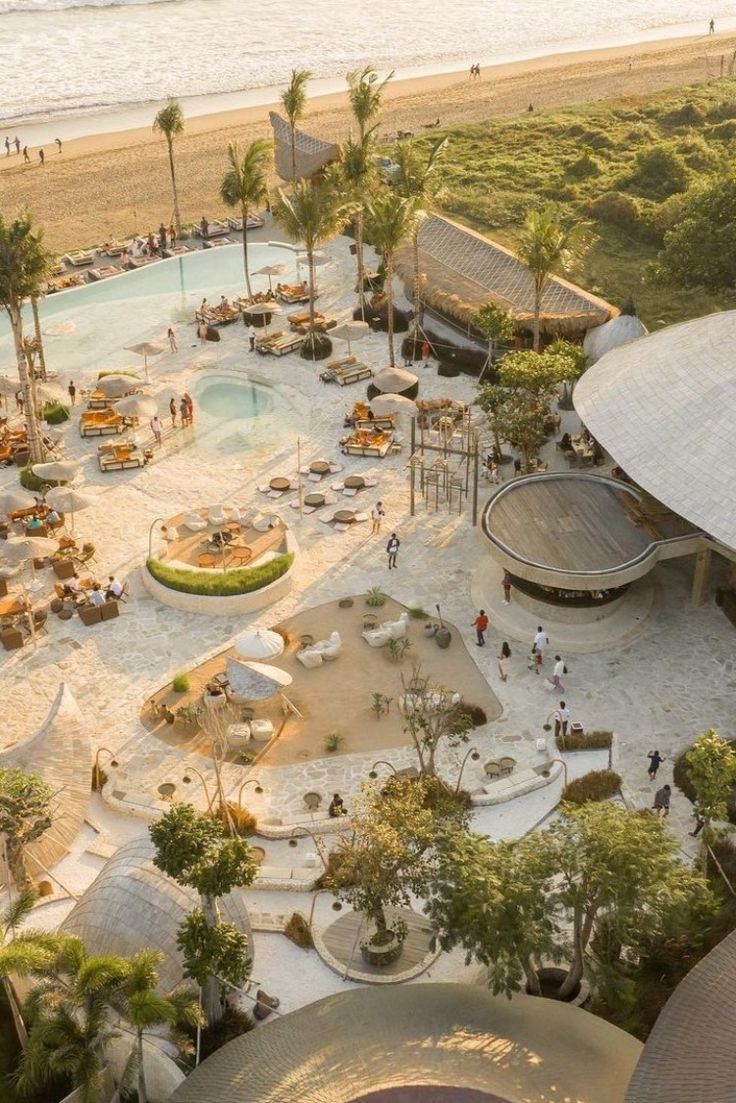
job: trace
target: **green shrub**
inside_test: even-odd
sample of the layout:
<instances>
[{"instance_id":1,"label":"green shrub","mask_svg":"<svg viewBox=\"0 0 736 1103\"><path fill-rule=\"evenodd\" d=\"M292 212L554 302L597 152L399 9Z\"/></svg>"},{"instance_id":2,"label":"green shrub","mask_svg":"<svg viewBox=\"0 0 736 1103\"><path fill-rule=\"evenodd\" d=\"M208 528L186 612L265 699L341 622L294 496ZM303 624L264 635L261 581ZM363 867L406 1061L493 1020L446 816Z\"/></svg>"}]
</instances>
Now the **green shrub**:
<instances>
[{"instance_id":1,"label":"green shrub","mask_svg":"<svg viewBox=\"0 0 736 1103\"><path fill-rule=\"evenodd\" d=\"M707 115L706 109L698 103L686 102L663 113L660 117L660 124L664 127L677 128L682 127L701 126Z\"/></svg>"},{"instance_id":2,"label":"green shrub","mask_svg":"<svg viewBox=\"0 0 736 1103\"><path fill-rule=\"evenodd\" d=\"M384 605L386 600L386 596L379 587L372 587L366 592L365 603L370 607L380 607Z\"/></svg>"},{"instance_id":3,"label":"green shrub","mask_svg":"<svg viewBox=\"0 0 736 1103\"><path fill-rule=\"evenodd\" d=\"M292 565L294 557L292 553L277 556L261 566L231 570L225 572L207 573L181 568L174 568L153 558L147 560L147 569L154 579L168 588L180 592L206 596L227 596L243 594L256 591L272 583L285 574Z\"/></svg>"},{"instance_id":4,"label":"green shrub","mask_svg":"<svg viewBox=\"0 0 736 1103\"><path fill-rule=\"evenodd\" d=\"M569 179L577 180L581 180L601 175L601 167L600 163L593 155L591 149L585 149L581 155L567 166L566 175Z\"/></svg>"},{"instance_id":5,"label":"green shrub","mask_svg":"<svg viewBox=\"0 0 736 1103\"><path fill-rule=\"evenodd\" d=\"M718 139L724 141L731 141L736 135L736 119L729 119L710 127L707 132L709 137Z\"/></svg>"},{"instance_id":6,"label":"green shrub","mask_svg":"<svg viewBox=\"0 0 736 1103\"><path fill-rule=\"evenodd\" d=\"M187 692L190 688L190 681L188 673L181 672L176 674L172 680L172 688L173 692L181 694Z\"/></svg>"},{"instance_id":7,"label":"green shrub","mask_svg":"<svg viewBox=\"0 0 736 1103\"><path fill-rule=\"evenodd\" d=\"M462 702L457 707L455 711L457 715L468 721L471 727L475 728L483 725L488 722L487 714L483 708L472 703Z\"/></svg>"},{"instance_id":8,"label":"green shrub","mask_svg":"<svg viewBox=\"0 0 736 1103\"><path fill-rule=\"evenodd\" d=\"M690 778L689 765L686 757L692 747L687 747L676 759L673 766L673 782L692 803L696 798L695 790ZM729 822L736 825L736 790L727 802ZM736 740L728 740L730 746L736 749Z\"/></svg>"},{"instance_id":9,"label":"green shrub","mask_svg":"<svg viewBox=\"0 0 736 1103\"><path fill-rule=\"evenodd\" d=\"M34 492L40 491L45 486L52 485L48 481L38 477L32 471L29 465L20 469L19 476L20 482L23 487L28 490Z\"/></svg>"},{"instance_id":10,"label":"green shrub","mask_svg":"<svg viewBox=\"0 0 736 1103\"><path fill-rule=\"evenodd\" d=\"M604 193L591 202L588 209L590 214L597 220L630 231L636 227L639 217L639 208L637 202L630 196L618 191L610 191Z\"/></svg>"},{"instance_id":11,"label":"green shrub","mask_svg":"<svg viewBox=\"0 0 736 1103\"><path fill-rule=\"evenodd\" d=\"M313 948L314 944L311 932L307 922L303 915L298 912L293 912L286 924L284 931L285 936L291 940L297 946L304 949L308 949Z\"/></svg>"},{"instance_id":12,"label":"green shrub","mask_svg":"<svg viewBox=\"0 0 736 1103\"><path fill-rule=\"evenodd\" d=\"M612 770L607 769L596 771L592 771L571 782L564 787L561 797L562 802L580 805L588 802L605 800L617 793L620 789L621 783L621 776Z\"/></svg>"},{"instance_id":13,"label":"green shrub","mask_svg":"<svg viewBox=\"0 0 736 1103\"><path fill-rule=\"evenodd\" d=\"M626 185L638 194L655 199L662 199L672 194L686 191L690 181L690 174L683 157L669 143L659 143L638 151L636 155L633 170L626 180Z\"/></svg>"},{"instance_id":14,"label":"green shrub","mask_svg":"<svg viewBox=\"0 0 736 1103\"><path fill-rule=\"evenodd\" d=\"M557 749L561 751L569 751L603 749L611 748L613 737L612 731L594 730L586 733L576 732L569 733L565 736L558 736L556 740Z\"/></svg>"},{"instance_id":15,"label":"green shrub","mask_svg":"<svg viewBox=\"0 0 736 1103\"><path fill-rule=\"evenodd\" d=\"M41 411L41 417L50 425L57 425L69 420L70 413L68 407L59 402L54 402L43 405Z\"/></svg>"},{"instance_id":16,"label":"green shrub","mask_svg":"<svg viewBox=\"0 0 736 1103\"><path fill-rule=\"evenodd\" d=\"M344 746L345 740L343 735L338 732L330 732L325 738L323 744L325 752L330 753L334 753L338 751Z\"/></svg>"},{"instance_id":17,"label":"green shrub","mask_svg":"<svg viewBox=\"0 0 736 1103\"><path fill-rule=\"evenodd\" d=\"M409 614L411 618L416 619L429 619L430 615L427 611L420 607L414 607L409 609Z\"/></svg>"}]
</instances>

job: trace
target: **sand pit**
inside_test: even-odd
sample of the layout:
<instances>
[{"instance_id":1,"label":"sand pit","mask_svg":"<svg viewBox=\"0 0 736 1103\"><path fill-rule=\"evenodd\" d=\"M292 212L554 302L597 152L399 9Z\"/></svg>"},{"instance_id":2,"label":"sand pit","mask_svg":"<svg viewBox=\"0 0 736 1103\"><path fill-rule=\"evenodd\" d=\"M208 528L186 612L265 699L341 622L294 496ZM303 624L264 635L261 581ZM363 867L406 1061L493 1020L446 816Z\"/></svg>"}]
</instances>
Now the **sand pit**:
<instances>
[{"instance_id":1,"label":"sand pit","mask_svg":"<svg viewBox=\"0 0 736 1103\"><path fill-rule=\"evenodd\" d=\"M362 638L363 614L374 613L379 622L397 620L405 607L389 598L380 609L368 608L363 595L357 595L351 608L340 608L337 600L302 612L277 626L287 634L288 647L272 664L288 672L294 680L284 693L302 716L290 713L285 717L280 696L252 705L256 716L270 719L279 736L262 750L253 743L259 761L272 767L359 752L381 752L411 743L403 728L405 721L398 708L402 674L408 682L414 665L443 688L461 693L464 702L482 707L489 721L499 718L502 708L466 648L457 629L448 623L453 639L445 651L424 634L424 619L409 618L408 636L411 646L400 663L393 662L387 648L373 648ZM184 695L173 695L168 686L153 698L174 708L200 700L205 683L225 668L226 660L234 655L230 649L190 672L191 689ZM142 717L154 734L172 744L208 755L209 737L201 730L186 730L178 723L171 726L153 717L148 702ZM315 669L305 669L296 657L302 635L324 640L335 630L340 633L343 647L338 658ZM388 714L377 720L370 704L374 691L392 698ZM325 739L334 732L343 738L339 750L331 753L325 750ZM227 723L239 719L239 709L229 705Z\"/></svg>"}]
</instances>

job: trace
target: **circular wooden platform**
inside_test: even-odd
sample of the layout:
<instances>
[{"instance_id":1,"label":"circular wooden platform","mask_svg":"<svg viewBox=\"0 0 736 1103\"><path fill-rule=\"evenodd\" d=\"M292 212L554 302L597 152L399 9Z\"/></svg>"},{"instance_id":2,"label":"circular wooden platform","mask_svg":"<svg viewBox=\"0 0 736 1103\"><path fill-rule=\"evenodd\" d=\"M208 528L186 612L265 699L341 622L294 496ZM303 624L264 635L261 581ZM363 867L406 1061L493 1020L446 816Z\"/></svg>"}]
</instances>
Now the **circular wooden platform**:
<instances>
[{"instance_id":1,"label":"circular wooden platform","mask_svg":"<svg viewBox=\"0 0 736 1103\"><path fill-rule=\"evenodd\" d=\"M390 925L394 919L400 918L407 924L408 932L400 958L394 963L381 967L373 966L364 961L360 949L360 942L369 933L364 914L352 911L342 915L321 932L313 932L315 947L323 961L341 976L366 983L400 983L419 975L427 969L439 955L440 951L436 944L435 933L427 917L409 909L386 908L386 914Z\"/></svg>"}]
</instances>

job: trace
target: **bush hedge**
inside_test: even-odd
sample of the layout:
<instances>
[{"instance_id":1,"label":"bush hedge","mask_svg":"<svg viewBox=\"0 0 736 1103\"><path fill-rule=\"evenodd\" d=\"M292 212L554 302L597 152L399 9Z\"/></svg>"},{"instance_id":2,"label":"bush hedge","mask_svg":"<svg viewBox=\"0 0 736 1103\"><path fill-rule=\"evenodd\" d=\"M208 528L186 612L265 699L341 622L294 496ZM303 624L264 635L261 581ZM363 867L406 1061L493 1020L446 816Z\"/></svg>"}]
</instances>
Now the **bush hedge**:
<instances>
[{"instance_id":1,"label":"bush hedge","mask_svg":"<svg viewBox=\"0 0 736 1103\"><path fill-rule=\"evenodd\" d=\"M673 781L683 794L693 803L696 798L695 790L691 781L686 756L691 748L687 747L675 760L673 768ZM736 825L736 790L727 801L728 817L729 822ZM736 750L736 740L728 740L729 744Z\"/></svg>"},{"instance_id":2,"label":"bush hedge","mask_svg":"<svg viewBox=\"0 0 736 1103\"><path fill-rule=\"evenodd\" d=\"M557 749L561 751L571 751L601 749L608 749L612 746L613 735L611 731L594 730L589 732L575 732L569 733L565 736L558 736L556 740Z\"/></svg>"},{"instance_id":3,"label":"bush hedge","mask_svg":"<svg viewBox=\"0 0 736 1103\"><path fill-rule=\"evenodd\" d=\"M47 403L42 407L41 414L42 418L50 425L55 425L60 424L68 420L70 415L69 408L60 402Z\"/></svg>"},{"instance_id":4,"label":"bush hedge","mask_svg":"<svg viewBox=\"0 0 736 1103\"><path fill-rule=\"evenodd\" d=\"M44 485L55 485L35 475L29 466L24 466L19 473L20 484L26 489L33 492L40 491Z\"/></svg>"},{"instance_id":5,"label":"bush hedge","mask_svg":"<svg viewBox=\"0 0 736 1103\"><path fill-rule=\"evenodd\" d=\"M153 558L148 559L146 566L152 577L164 586L175 591L205 596L230 596L253 592L265 587L284 575L291 568L294 558L292 552L278 556L261 566L237 569L220 572L201 572L189 569L172 567Z\"/></svg>"},{"instance_id":6,"label":"bush hedge","mask_svg":"<svg viewBox=\"0 0 736 1103\"><path fill-rule=\"evenodd\" d=\"M592 771L579 778L575 779L564 787L561 798L563 802L579 805L593 801L600 801L608 799L619 791L621 784L621 776L613 770L606 769L597 771Z\"/></svg>"}]
</instances>

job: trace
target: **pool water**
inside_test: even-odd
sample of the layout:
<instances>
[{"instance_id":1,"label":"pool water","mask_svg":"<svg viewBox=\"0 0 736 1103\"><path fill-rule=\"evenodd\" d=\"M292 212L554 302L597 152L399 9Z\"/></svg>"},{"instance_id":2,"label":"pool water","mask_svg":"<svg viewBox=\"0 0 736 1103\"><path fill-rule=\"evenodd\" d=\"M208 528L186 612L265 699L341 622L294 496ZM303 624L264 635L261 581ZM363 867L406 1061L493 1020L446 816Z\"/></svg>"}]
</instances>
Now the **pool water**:
<instances>
[{"instance_id":1,"label":"pool water","mask_svg":"<svg viewBox=\"0 0 736 1103\"><path fill-rule=\"evenodd\" d=\"M246 420L258 417L261 414L271 412L274 408L274 397L272 391L251 381L235 382L222 381L217 379L200 384L198 389L200 413L213 418L229 420Z\"/></svg>"},{"instance_id":2,"label":"pool water","mask_svg":"<svg viewBox=\"0 0 736 1103\"><path fill-rule=\"evenodd\" d=\"M265 384L254 382L246 376L236 378L226 373L220 374L215 373L198 380L192 390L195 405L194 438L197 449L201 454L222 458L247 455L250 461L272 455L293 442L294 410L289 399L278 390Z\"/></svg>"}]
</instances>

